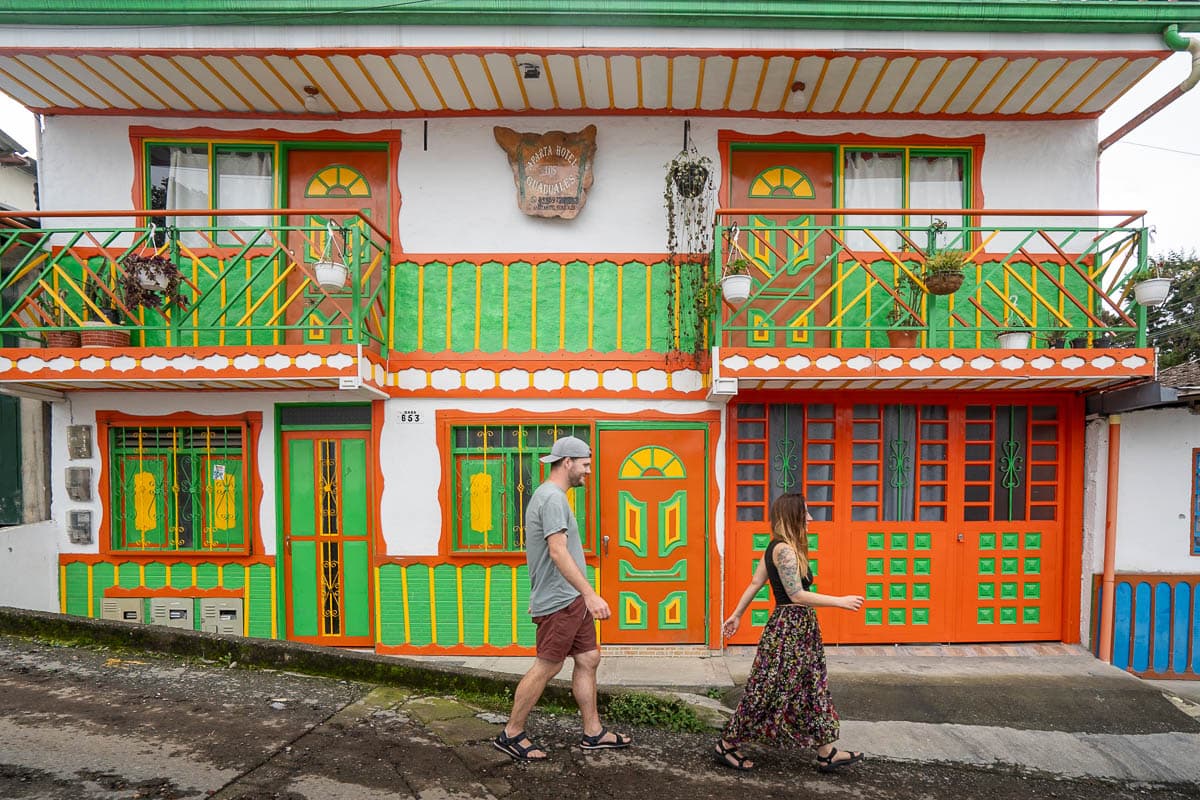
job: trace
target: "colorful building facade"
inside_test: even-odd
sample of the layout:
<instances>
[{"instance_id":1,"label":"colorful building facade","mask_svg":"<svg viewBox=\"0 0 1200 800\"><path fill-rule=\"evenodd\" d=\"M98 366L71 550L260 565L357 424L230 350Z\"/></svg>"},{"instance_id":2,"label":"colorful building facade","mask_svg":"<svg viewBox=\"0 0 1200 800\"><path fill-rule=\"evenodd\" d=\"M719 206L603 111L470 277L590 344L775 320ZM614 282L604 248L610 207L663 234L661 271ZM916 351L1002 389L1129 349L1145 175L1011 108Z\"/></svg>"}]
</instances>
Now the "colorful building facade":
<instances>
[{"instance_id":1,"label":"colorful building facade","mask_svg":"<svg viewBox=\"0 0 1200 800\"><path fill-rule=\"evenodd\" d=\"M1130 272L1148 257L1140 212L1096 209L1097 115L1165 58L1195 19L1174 3L1047 4L1045 20L970 21L931 4L905 3L901 22L824 16L797 2L711 14L666 3L669 13L595 17L589 3L545 4L535 24L456 2L435 13L343 3L336 28L295 2L287 19L249 2L236 24L193 2L153 20L131 1L119 26L56 28L55 12L31 7L0 16L0 87L42 115L42 211L34 227L4 229L4 248L21 256L7 273L0 327L23 341L0 354L0 383L51 403L52 522L25 536L1 570L23 576L12 604L396 653L530 653L533 640L523 553L523 504L544 475L537 459L564 432L592 443L593 479L573 494L592 577L615 611L599 628L605 647L719 648L719 621L740 593L766 544L768 504L783 491L805 490L816 518L810 537L818 588L866 595L864 614L823 619L827 642L1079 641L1089 628L1091 573L1084 559L1085 393L1155 375L1143 317L1127 300ZM961 254L961 287L935 295L930 266L939 253ZM741 261L752 280L747 299L721 299L720 277ZM139 282L139 259L163 255L177 272L169 285ZM498 128L550 142L509 163ZM754 643L769 606L764 592L734 644ZM669 164L704 167L691 188L668 179ZM592 126L591 150L561 144ZM1017 347L1001 347L1001 334L1028 334Z\"/></svg>"}]
</instances>

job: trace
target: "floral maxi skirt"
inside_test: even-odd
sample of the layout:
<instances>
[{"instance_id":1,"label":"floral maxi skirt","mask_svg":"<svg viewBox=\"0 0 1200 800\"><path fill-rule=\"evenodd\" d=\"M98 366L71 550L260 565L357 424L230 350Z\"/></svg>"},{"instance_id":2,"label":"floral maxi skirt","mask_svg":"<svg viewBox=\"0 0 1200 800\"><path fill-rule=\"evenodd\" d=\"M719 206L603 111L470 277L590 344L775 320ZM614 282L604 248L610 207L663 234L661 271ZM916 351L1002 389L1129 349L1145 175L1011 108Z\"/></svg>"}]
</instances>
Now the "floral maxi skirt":
<instances>
[{"instance_id":1,"label":"floral maxi skirt","mask_svg":"<svg viewBox=\"0 0 1200 800\"><path fill-rule=\"evenodd\" d=\"M756 741L780 747L817 747L836 741L839 735L840 722L828 692L826 664L819 626L814 608L798 605L777 606L769 618L761 639L744 694L722 737L733 744Z\"/></svg>"}]
</instances>

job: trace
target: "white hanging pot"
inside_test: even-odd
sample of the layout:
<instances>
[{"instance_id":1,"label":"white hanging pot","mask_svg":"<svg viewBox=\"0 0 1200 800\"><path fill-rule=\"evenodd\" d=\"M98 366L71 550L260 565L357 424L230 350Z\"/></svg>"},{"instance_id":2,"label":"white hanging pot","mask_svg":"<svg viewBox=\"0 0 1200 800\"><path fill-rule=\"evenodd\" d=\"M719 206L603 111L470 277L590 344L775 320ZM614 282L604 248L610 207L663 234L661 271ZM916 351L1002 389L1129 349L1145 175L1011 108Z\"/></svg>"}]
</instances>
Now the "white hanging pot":
<instances>
[{"instance_id":1,"label":"white hanging pot","mask_svg":"<svg viewBox=\"0 0 1200 800\"><path fill-rule=\"evenodd\" d=\"M1170 291L1171 282L1170 278L1155 277L1143 280L1134 285L1134 291L1135 300L1140 305L1149 307L1161 305L1166 299Z\"/></svg>"},{"instance_id":2,"label":"white hanging pot","mask_svg":"<svg viewBox=\"0 0 1200 800\"><path fill-rule=\"evenodd\" d=\"M169 281L168 277L163 273L156 271L143 270L138 272L136 278L141 288L152 291L156 291L160 292L166 289Z\"/></svg>"},{"instance_id":3,"label":"white hanging pot","mask_svg":"<svg viewBox=\"0 0 1200 800\"><path fill-rule=\"evenodd\" d=\"M317 281L320 286L327 289L340 289L346 286L349 272L347 266L340 262L323 260L316 262L313 266Z\"/></svg>"},{"instance_id":4,"label":"white hanging pot","mask_svg":"<svg viewBox=\"0 0 1200 800\"><path fill-rule=\"evenodd\" d=\"M748 274L732 274L721 279L722 297L730 303L742 303L749 297L752 285L752 277Z\"/></svg>"},{"instance_id":5,"label":"white hanging pot","mask_svg":"<svg viewBox=\"0 0 1200 800\"><path fill-rule=\"evenodd\" d=\"M999 346L1003 349L1028 349L1031 341L1031 333L1028 331L1008 331L997 335Z\"/></svg>"}]
</instances>

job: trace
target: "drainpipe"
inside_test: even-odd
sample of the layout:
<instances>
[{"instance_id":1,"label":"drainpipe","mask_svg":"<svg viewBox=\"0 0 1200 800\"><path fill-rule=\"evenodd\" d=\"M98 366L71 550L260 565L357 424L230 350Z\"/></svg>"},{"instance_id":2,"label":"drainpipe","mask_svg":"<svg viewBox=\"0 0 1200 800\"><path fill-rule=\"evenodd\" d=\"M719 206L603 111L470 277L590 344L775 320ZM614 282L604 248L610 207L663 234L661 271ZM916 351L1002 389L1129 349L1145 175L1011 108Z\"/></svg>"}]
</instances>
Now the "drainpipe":
<instances>
[{"instance_id":1,"label":"drainpipe","mask_svg":"<svg viewBox=\"0 0 1200 800\"><path fill-rule=\"evenodd\" d=\"M1164 43L1173 51L1188 50L1193 58L1191 72L1183 82L1163 95L1160 99L1144 110L1116 131L1100 142L1098 149L1098 155L1194 87L1200 82L1200 39L1186 37L1180 34L1177 25L1173 24L1166 28L1163 35Z\"/></svg>"},{"instance_id":2,"label":"drainpipe","mask_svg":"<svg viewBox=\"0 0 1200 800\"><path fill-rule=\"evenodd\" d=\"M1113 645L1112 637L1115 600L1115 556L1116 544L1117 496L1119 481L1119 457L1121 433L1121 419L1119 413L1108 417L1108 457L1104 554L1101 596L1102 600L1099 634L1099 658L1111 665Z\"/></svg>"}]
</instances>

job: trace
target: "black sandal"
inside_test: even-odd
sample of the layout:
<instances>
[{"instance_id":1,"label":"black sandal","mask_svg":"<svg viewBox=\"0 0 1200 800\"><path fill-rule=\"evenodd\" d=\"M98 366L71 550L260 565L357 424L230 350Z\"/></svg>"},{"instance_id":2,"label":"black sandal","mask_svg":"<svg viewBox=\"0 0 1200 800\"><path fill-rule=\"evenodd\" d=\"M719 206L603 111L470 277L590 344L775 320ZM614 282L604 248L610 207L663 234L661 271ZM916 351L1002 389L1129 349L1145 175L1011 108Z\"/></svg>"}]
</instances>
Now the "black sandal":
<instances>
[{"instance_id":1,"label":"black sandal","mask_svg":"<svg viewBox=\"0 0 1200 800\"><path fill-rule=\"evenodd\" d=\"M817 755L817 768L819 772L828 773L863 760L864 752L845 751L849 755L848 759L834 760L836 756L839 752L837 748L833 747L827 756L823 756Z\"/></svg>"},{"instance_id":2,"label":"black sandal","mask_svg":"<svg viewBox=\"0 0 1200 800\"><path fill-rule=\"evenodd\" d=\"M580 747L584 750L617 749L628 747L632 744L632 738L627 735L611 731L613 737L613 741L603 741L604 737L610 732L606 727L602 727L600 732L593 736L584 735L581 740Z\"/></svg>"},{"instance_id":3,"label":"black sandal","mask_svg":"<svg viewBox=\"0 0 1200 800\"><path fill-rule=\"evenodd\" d=\"M715 761L719 764L728 768L735 769L741 771L751 771L754 765L747 765L749 758L737 750L736 746L730 747L726 747L722 740L718 740L713 756Z\"/></svg>"},{"instance_id":4,"label":"black sandal","mask_svg":"<svg viewBox=\"0 0 1200 800\"><path fill-rule=\"evenodd\" d=\"M493 741L494 747L508 755L515 760L522 761L538 761L547 759L549 755L535 756L528 755L536 749L546 753L545 749L535 744L523 731L510 737L502 730ZM528 742L528 745L521 745L522 741Z\"/></svg>"}]
</instances>

